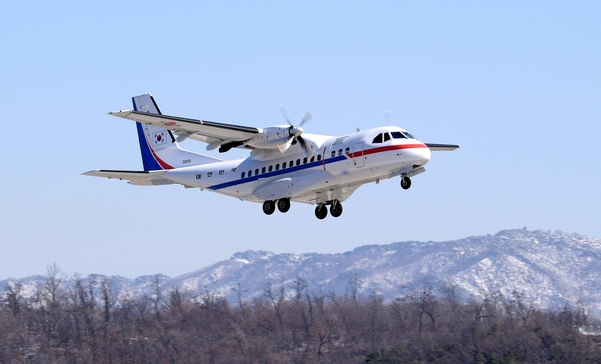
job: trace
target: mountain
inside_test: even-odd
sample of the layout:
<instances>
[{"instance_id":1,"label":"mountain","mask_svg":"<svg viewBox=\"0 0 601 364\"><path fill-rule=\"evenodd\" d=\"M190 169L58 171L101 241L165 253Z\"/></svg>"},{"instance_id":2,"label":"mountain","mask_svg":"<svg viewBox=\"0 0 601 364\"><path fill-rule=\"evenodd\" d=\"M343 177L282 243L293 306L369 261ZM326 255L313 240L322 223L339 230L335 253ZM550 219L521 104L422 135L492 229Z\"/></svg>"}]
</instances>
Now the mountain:
<instances>
[{"instance_id":1,"label":"mountain","mask_svg":"<svg viewBox=\"0 0 601 364\"><path fill-rule=\"evenodd\" d=\"M230 259L193 272L172 278L164 276L145 276L130 280L120 277L108 277L115 289L132 293L150 293L157 279L165 290L175 287L183 291L202 294L206 291L226 297L232 303L237 301L239 293L244 300L263 295L268 285L279 293L282 286L289 297L294 294L293 286L301 279L311 292L343 294L351 291L361 296L366 296L374 292L390 300L408 292L412 287L427 284L436 285L449 282L457 286L466 298L472 296L481 297L499 292L509 298L515 290L539 307L554 309L567 303L573 305L581 301L592 315L601 316L601 239L583 235L544 231L529 231L524 228L519 230L503 230L494 235L478 236L443 242L400 242L384 245L366 245L345 253L331 254L276 254L265 251L247 251L234 254ZM22 280L24 287L31 287L40 277ZM0 280L0 290L7 283ZM90 276L97 279L105 276Z\"/></svg>"},{"instance_id":2,"label":"mountain","mask_svg":"<svg viewBox=\"0 0 601 364\"><path fill-rule=\"evenodd\" d=\"M369 245L358 247L352 251L338 254L278 254L262 251L249 251L235 254L228 260L166 281L167 285L190 291L202 291L206 289L226 297L231 301L236 301L236 294L233 290L238 286L245 292L246 298L263 294L266 284L270 283L277 287L281 284L291 287L299 276L308 283L310 291L343 294L354 286L357 293L364 296L374 292L390 300L407 291L410 284L415 286L428 282L434 285L447 282L457 285L467 295L481 296L498 291L509 298L515 289L540 307L555 308L568 302L572 304L582 300L591 313L601 314L601 240L588 236L558 232L532 231L522 230L504 230L494 235L480 236L445 242L401 242L384 245ZM288 295L294 294L289 288Z\"/></svg>"}]
</instances>

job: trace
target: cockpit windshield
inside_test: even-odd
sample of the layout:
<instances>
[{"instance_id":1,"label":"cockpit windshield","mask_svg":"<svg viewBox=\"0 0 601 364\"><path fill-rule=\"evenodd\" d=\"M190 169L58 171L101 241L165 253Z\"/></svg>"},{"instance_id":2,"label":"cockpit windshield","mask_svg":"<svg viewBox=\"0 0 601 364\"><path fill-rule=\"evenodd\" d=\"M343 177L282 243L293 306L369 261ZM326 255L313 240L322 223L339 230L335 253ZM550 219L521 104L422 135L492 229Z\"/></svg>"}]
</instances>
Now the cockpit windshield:
<instances>
[{"instance_id":1,"label":"cockpit windshield","mask_svg":"<svg viewBox=\"0 0 601 364\"><path fill-rule=\"evenodd\" d=\"M405 131L394 131L392 132L391 133L393 138L396 139L416 139L413 135Z\"/></svg>"},{"instance_id":2,"label":"cockpit windshield","mask_svg":"<svg viewBox=\"0 0 601 364\"><path fill-rule=\"evenodd\" d=\"M413 135L405 131L394 131L390 132L390 134L387 132L378 134L373 140L372 143L382 143L390 140L392 135L393 140L394 139L416 139Z\"/></svg>"}]
</instances>

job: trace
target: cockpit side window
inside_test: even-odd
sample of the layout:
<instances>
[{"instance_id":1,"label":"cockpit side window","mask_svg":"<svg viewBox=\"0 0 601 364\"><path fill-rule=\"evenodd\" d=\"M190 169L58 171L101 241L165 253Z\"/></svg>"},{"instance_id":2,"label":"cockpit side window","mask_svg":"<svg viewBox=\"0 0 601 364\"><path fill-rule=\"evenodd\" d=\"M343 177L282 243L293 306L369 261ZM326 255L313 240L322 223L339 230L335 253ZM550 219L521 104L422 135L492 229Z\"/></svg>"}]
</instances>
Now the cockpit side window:
<instances>
[{"instance_id":1,"label":"cockpit side window","mask_svg":"<svg viewBox=\"0 0 601 364\"><path fill-rule=\"evenodd\" d=\"M390 140L391 138L389 133L387 132L385 133L384 134L384 140L385 142Z\"/></svg>"},{"instance_id":2,"label":"cockpit side window","mask_svg":"<svg viewBox=\"0 0 601 364\"><path fill-rule=\"evenodd\" d=\"M394 131L391 133L393 138L396 139L406 139L407 137L402 134L403 133L396 131Z\"/></svg>"},{"instance_id":3,"label":"cockpit side window","mask_svg":"<svg viewBox=\"0 0 601 364\"><path fill-rule=\"evenodd\" d=\"M405 131L405 132L402 133L408 138L411 139L416 139L413 135Z\"/></svg>"},{"instance_id":4,"label":"cockpit side window","mask_svg":"<svg viewBox=\"0 0 601 364\"><path fill-rule=\"evenodd\" d=\"M383 136L384 135L380 134L378 135L374 138L372 143L382 143L383 141Z\"/></svg>"}]
</instances>

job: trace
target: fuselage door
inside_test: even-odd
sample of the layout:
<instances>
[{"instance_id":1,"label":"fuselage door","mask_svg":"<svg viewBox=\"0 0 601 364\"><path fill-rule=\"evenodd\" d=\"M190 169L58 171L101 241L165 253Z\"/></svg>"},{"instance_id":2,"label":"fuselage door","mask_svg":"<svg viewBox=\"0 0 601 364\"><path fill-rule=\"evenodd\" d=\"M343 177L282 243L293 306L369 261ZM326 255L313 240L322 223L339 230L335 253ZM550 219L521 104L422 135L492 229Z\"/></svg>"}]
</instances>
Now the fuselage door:
<instances>
[{"instance_id":1,"label":"fuselage door","mask_svg":"<svg viewBox=\"0 0 601 364\"><path fill-rule=\"evenodd\" d=\"M363 153L363 147L364 143L355 143L353 147L353 155L355 167L359 168L364 166L365 164Z\"/></svg>"}]
</instances>

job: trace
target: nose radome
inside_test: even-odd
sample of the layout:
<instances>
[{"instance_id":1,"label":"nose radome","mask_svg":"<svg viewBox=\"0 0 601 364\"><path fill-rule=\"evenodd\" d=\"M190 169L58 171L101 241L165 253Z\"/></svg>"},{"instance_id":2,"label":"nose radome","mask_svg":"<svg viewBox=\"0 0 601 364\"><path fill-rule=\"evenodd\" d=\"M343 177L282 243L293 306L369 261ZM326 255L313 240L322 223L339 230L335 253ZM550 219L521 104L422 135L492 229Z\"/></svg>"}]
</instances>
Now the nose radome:
<instances>
[{"instance_id":1,"label":"nose radome","mask_svg":"<svg viewBox=\"0 0 601 364\"><path fill-rule=\"evenodd\" d=\"M431 151L430 149L426 147L427 148L423 148L424 156L424 157L426 160L426 162L430 160L431 156Z\"/></svg>"},{"instance_id":2,"label":"nose radome","mask_svg":"<svg viewBox=\"0 0 601 364\"><path fill-rule=\"evenodd\" d=\"M416 154L416 158L419 162L415 164L424 165L430 160L431 156L431 152L429 148L427 147L423 147L425 148L416 148L415 150Z\"/></svg>"}]
</instances>

